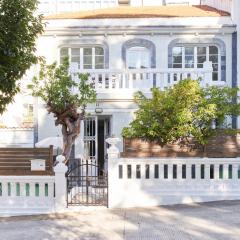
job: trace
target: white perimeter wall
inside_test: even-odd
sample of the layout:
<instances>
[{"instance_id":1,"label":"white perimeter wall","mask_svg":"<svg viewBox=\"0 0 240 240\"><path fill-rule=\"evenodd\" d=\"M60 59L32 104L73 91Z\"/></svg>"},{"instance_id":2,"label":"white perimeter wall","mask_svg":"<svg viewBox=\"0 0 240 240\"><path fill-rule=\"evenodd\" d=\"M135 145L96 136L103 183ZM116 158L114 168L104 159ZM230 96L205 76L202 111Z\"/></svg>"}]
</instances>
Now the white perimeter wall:
<instances>
[{"instance_id":1,"label":"white perimeter wall","mask_svg":"<svg viewBox=\"0 0 240 240\"><path fill-rule=\"evenodd\" d=\"M239 175L240 159L196 158L122 158L114 157L110 150L108 153L110 153L108 162L109 186L109 208L136 207L140 207L164 205L214 201L225 200L235 200L240 199L240 190L239 186L240 180ZM192 177L192 165L195 165L195 178ZM186 166L186 175L184 178L182 167ZM201 175L201 166L204 166L204 176ZM167 170L167 178L164 174L164 165ZM140 168L140 174L137 178L137 167ZM223 167L222 175L219 174L221 166ZM173 170L174 166L176 167L176 176ZM212 169L212 173L210 175L210 165ZM158 175L156 172L156 167L158 170Z\"/></svg>"}]
</instances>

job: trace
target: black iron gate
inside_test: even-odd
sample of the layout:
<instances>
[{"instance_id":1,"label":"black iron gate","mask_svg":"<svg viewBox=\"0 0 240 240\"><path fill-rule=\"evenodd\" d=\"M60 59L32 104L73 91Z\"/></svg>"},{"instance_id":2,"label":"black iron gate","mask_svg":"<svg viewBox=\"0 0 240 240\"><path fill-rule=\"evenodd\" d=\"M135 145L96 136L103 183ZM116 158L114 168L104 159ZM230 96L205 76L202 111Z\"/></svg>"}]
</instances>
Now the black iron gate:
<instances>
[{"instance_id":1,"label":"black iron gate","mask_svg":"<svg viewBox=\"0 0 240 240\"><path fill-rule=\"evenodd\" d=\"M107 206L108 202L108 179L107 174L98 167L95 160L84 160L80 159L82 160L75 161L69 165L69 169L67 173L67 202L68 206L74 205L97 206L95 205Z\"/></svg>"}]
</instances>

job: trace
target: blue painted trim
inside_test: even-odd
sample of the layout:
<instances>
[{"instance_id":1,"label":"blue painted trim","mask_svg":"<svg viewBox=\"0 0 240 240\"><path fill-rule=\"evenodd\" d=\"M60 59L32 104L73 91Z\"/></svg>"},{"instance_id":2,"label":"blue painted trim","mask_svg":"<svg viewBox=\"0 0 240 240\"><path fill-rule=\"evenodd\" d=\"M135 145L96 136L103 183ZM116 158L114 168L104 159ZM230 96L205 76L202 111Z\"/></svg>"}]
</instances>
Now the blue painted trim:
<instances>
[{"instance_id":1,"label":"blue painted trim","mask_svg":"<svg viewBox=\"0 0 240 240\"><path fill-rule=\"evenodd\" d=\"M237 60L237 32L236 32L232 34L232 87L237 87L237 63L238 65ZM236 129L237 127L237 118L236 116L232 116L232 128ZM236 99L233 100L236 101Z\"/></svg>"}]
</instances>

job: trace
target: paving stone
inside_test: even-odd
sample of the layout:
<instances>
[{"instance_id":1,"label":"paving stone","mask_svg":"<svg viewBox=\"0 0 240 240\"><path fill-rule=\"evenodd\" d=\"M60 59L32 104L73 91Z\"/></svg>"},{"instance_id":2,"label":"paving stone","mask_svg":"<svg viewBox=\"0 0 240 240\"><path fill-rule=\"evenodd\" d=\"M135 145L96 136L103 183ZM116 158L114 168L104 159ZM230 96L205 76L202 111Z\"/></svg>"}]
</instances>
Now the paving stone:
<instances>
[{"instance_id":1,"label":"paving stone","mask_svg":"<svg viewBox=\"0 0 240 240\"><path fill-rule=\"evenodd\" d=\"M115 210L103 209L86 210L73 213L33 216L5 218L0 218L0 240L74 240L240 240L240 201L225 201L212 203L189 205L181 205L165 207L126 209L119 209Z\"/></svg>"}]
</instances>

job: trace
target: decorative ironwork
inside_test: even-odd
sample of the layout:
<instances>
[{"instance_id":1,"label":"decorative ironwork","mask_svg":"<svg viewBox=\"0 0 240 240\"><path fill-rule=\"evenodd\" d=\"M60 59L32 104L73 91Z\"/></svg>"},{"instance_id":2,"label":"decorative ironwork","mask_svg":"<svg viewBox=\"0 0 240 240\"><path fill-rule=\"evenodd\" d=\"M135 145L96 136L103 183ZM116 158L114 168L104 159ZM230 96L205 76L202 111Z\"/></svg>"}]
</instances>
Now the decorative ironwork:
<instances>
[{"instance_id":1,"label":"decorative ironwork","mask_svg":"<svg viewBox=\"0 0 240 240\"><path fill-rule=\"evenodd\" d=\"M98 205L103 206L107 206L108 202L108 179L107 174L99 169L98 165L94 159L89 159L87 160L82 159L73 162L69 165L69 169L67 173L67 202L68 206L79 205L92 206L96 206Z\"/></svg>"}]
</instances>

